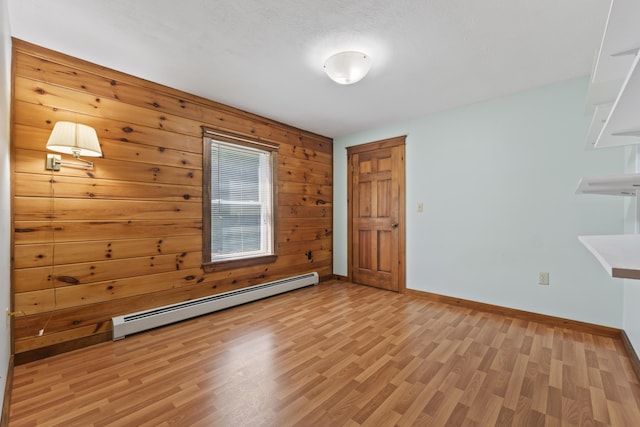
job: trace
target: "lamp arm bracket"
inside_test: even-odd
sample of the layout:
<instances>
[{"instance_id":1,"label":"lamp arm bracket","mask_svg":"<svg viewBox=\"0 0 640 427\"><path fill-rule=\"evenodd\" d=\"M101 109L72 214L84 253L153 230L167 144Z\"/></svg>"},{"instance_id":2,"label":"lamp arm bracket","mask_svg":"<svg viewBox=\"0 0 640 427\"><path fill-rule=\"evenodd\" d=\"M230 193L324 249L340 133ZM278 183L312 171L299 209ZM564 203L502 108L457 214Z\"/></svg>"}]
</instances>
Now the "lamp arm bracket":
<instances>
[{"instance_id":1,"label":"lamp arm bracket","mask_svg":"<svg viewBox=\"0 0 640 427\"><path fill-rule=\"evenodd\" d=\"M61 166L66 166L80 168L93 168L95 163L79 158L75 159L76 162L61 161L61 156L57 154L49 154L48 152L46 160L46 169L49 170L59 171Z\"/></svg>"}]
</instances>

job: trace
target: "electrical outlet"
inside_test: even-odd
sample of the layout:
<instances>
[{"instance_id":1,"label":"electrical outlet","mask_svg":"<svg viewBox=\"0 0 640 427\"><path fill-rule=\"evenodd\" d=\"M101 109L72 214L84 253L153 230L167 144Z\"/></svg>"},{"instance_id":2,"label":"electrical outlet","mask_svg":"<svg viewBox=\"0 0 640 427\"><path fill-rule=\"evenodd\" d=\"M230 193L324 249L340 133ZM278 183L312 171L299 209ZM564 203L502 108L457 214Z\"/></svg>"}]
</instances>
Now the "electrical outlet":
<instances>
[{"instance_id":1,"label":"electrical outlet","mask_svg":"<svg viewBox=\"0 0 640 427\"><path fill-rule=\"evenodd\" d=\"M549 272L539 272L538 284L541 285L549 285Z\"/></svg>"}]
</instances>

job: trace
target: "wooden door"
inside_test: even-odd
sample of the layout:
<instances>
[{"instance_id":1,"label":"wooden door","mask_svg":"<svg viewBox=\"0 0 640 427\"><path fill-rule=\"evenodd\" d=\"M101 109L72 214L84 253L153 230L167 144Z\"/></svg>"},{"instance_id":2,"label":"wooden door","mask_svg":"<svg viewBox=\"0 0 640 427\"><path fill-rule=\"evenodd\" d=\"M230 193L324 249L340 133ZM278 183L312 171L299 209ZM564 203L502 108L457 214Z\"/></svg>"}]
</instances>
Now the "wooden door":
<instances>
[{"instance_id":1,"label":"wooden door","mask_svg":"<svg viewBox=\"0 0 640 427\"><path fill-rule=\"evenodd\" d=\"M398 292L404 292L404 256L405 236L404 217L405 211L404 164L405 136L348 148L349 170L349 254L350 280L356 283L369 285Z\"/></svg>"}]
</instances>

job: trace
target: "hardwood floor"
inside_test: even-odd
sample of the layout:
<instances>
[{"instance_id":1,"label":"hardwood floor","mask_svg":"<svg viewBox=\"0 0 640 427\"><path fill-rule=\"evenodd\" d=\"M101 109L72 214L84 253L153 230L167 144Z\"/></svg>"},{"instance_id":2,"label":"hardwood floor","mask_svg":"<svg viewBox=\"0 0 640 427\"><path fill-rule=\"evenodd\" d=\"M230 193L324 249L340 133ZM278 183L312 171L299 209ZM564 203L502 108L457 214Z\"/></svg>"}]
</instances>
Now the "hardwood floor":
<instances>
[{"instance_id":1,"label":"hardwood floor","mask_svg":"<svg viewBox=\"0 0 640 427\"><path fill-rule=\"evenodd\" d=\"M9 426L295 426L407 426L640 426L640 386L619 340L477 311L347 283L332 281L148 332L16 367Z\"/></svg>"}]
</instances>

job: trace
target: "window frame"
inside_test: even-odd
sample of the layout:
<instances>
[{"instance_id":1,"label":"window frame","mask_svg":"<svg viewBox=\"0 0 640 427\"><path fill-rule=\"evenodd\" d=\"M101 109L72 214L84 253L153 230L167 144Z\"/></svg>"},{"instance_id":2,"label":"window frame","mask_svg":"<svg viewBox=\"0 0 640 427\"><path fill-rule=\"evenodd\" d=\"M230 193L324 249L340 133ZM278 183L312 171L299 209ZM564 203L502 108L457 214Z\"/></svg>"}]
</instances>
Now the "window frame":
<instances>
[{"instance_id":1,"label":"window frame","mask_svg":"<svg viewBox=\"0 0 640 427\"><path fill-rule=\"evenodd\" d=\"M255 265L273 263L277 258L277 209L278 191L277 172L279 144L251 139L225 131L221 131L203 126L203 164L202 177L203 181L202 210L202 267L205 272L225 271L229 269L247 267ZM273 247L270 254L262 254L250 257L216 260L212 260L212 243L211 239L212 229L211 217L212 189L212 182L211 178L212 166L211 157L212 151L211 140L257 149L270 153L272 182L272 222L271 227Z\"/></svg>"}]
</instances>

